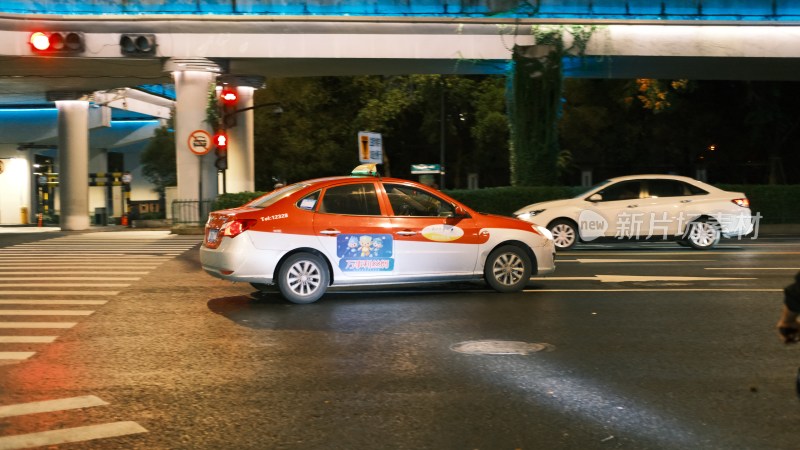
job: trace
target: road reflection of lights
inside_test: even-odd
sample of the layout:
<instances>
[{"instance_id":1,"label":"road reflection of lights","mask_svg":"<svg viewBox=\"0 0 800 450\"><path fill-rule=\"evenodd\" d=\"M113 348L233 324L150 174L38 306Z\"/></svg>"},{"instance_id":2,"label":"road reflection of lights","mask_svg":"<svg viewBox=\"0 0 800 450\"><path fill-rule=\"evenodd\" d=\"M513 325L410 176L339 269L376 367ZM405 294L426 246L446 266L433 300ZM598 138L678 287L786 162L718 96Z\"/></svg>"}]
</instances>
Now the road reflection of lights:
<instances>
[{"instance_id":1,"label":"road reflection of lights","mask_svg":"<svg viewBox=\"0 0 800 450\"><path fill-rule=\"evenodd\" d=\"M565 370L543 361L537 356L524 358L501 356L492 357L482 356L472 356L485 361L489 358L497 362L493 365L492 379L503 379L512 387L525 394L524 401L548 407L568 415L579 415L582 419L594 422L604 427L609 435L601 438L622 438L663 444L663 448L692 448L700 442L698 434L686 423L682 423L672 415L657 411L632 398L625 397L623 393L616 393L610 388L598 384L591 379L575 375L552 375L565 372Z\"/></svg>"}]
</instances>

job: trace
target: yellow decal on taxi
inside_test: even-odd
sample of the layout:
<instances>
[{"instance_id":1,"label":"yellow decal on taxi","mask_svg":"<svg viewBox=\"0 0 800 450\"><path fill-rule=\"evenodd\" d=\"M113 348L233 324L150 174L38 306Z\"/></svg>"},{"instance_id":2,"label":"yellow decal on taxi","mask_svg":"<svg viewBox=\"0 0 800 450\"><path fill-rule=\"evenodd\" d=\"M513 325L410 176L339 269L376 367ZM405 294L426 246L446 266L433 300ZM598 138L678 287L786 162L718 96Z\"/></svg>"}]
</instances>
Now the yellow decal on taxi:
<instances>
[{"instance_id":1,"label":"yellow decal on taxi","mask_svg":"<svg viewBox=\"0 0 800 450\"><path fill-rule=\"evenodd\" d=\"M434 225L430 225L422 229L421 234L426 238L433 241L442 242L447 242L454 241L460 238L464 235L463 229L455 226L444 224L438 224Z\"/></svg>"}]
</instances>

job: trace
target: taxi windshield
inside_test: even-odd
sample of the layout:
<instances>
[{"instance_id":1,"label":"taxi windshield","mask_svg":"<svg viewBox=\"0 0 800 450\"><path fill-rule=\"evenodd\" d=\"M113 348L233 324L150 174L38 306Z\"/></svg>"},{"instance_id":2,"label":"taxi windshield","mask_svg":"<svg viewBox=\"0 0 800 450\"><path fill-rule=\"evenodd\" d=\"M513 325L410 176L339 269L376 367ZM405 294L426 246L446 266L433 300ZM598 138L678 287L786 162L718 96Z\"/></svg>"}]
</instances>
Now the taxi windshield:
<instances>
[{"instance_id":1,"label":"taxi windshield","mask_svg":"<svg viewBox=\"0 0 800 450\"><path fill-rule=\"evenodd\" d=\"M296 183L291 185L285 186L275 190L264 196L258 198L245 205L246 207L255 208L265 208L290 195L306 187L310 186L310 184L304 183Z\"/></svg>"}]
</instances>

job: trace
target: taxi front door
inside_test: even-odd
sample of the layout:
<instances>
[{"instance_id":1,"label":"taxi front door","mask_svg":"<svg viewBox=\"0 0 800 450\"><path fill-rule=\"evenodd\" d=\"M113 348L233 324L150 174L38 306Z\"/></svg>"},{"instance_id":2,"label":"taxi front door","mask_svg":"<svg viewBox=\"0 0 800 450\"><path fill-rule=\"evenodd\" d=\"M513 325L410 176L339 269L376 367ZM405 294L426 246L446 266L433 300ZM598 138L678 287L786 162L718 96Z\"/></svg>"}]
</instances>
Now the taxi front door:
<instances>
[{"instance_id":1,"label":"taxi front door","mask_svg":"<svg viewBox=\"0 0 800 450\"><path fill-rule=\"evenodd\" d=\"M478 227L472 217L455 217L455 209L453 205L420 189L407 185L386 183L384 186L392 209L391 228L394 244L396 272L399 276L451 276L469 275L475 272L480 239Z\"/></svg>"}]
</instances>

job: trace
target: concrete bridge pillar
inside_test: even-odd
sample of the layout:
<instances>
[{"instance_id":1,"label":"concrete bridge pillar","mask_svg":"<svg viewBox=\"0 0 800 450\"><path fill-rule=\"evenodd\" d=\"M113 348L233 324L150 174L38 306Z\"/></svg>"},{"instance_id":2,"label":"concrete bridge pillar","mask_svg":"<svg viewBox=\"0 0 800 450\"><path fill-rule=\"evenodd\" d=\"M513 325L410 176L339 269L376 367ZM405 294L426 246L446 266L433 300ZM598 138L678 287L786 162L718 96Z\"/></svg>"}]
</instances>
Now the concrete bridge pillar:
<instances>
[{"instance_id":1,"label":"concrete bridge pillar","mask_svg":"<svg viewBox=\"0 0 800 450\"><path fill-rule=\"evenodd\" d=\"M200 157L189 149L189 135L198 130L203 130L213 136L214 132L206 121L206 115L209 93L221 68L216 63L202 58L195 59L171 59L165 63L164 69L171 72L175 83L176 97L174 118L175 122L175 136L177 175L177 199L193 201L205 201L215 199L218 193L217 168L214 166L215 158L213 147L209 141L211 152ZM182 220L205 220L205 210L199 210L198 218L181 217Z\"/></svg>"},{"instance_id":2,"label":"concrete bridge pillar","mask_svg":"<svg viewBox=\"0 0 800 450\"><path fill-rule=\"evenodd\" d=\"M263 87L264 83L264 78L260 76L225 76L224 81L236 87L238 102L236 109L241 111L235 115L236 125L228 130L229 139L227 157L226 189L227 193L250 192L255 191L254 158L254 104L253 97L256 89Z\"/></svg>"},{"instance_id":3,"label":"concrete bridge pillar","mask_svg":"<svg viewBox=\"0 0 800 450\"><path fill-rule=\"evenodd\" d=\"M88 101L76 100L61 100L55 102L57 108L58 140L59 182L60 206L60 226L63 231L76 231L85 230L90 227L88 173L89 160Z\"/></svg>"}]
</instances>

